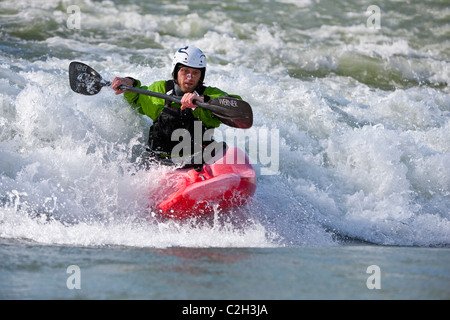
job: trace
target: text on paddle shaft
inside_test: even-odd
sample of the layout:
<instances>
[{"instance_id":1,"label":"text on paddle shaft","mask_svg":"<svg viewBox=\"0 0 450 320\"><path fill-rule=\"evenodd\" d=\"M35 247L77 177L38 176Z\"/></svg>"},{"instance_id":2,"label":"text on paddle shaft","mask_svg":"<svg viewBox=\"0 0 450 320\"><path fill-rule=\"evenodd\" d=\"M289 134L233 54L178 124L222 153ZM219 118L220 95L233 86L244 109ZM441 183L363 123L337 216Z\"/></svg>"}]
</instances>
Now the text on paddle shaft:
<instances>
[{"instance_id":1,"label":"text on paddle shaft","mask_svg":"<svg viewBox=\"0 0 450 320\"><path fill-rule=\"evenodd\" d=\"M279 164L279 129L258 128L260 129L251 128L246 130L240 130L232 128L227 128L224 133L218 129L208 129L203 134L201 121L195 121L194 126L194 134L191 138L191 133L185 129L175 129L171 136L171 141L180 141L173 148L171 154L171 158L174 163L181 163L185 160L179 154L193 154L193 163L198 164L202 164L204 159L206 163L211 163L215 161L213 154L220 154L221 150L221 144L209 144L203 151L202 146L204 142L210 142L214 134L215 141L225 141L228 146L235 146L243 150L247 149L251 164L259 163L267 167L260 167L261 175L269 175L278 174ZM244 164L246 160L243 156L236 159L222 159L228 164ZM190 143L194 140L194 146Z\"/></svg>"},{"instance_id":2,"label":"text on paddle shaft","mask_svg":"<svg viewBox=\"0 0 450 320\"><path fill-rule=\"evenodd\" d=\"M75 69L78 71L86 72L86 71L88 67L87 65L81 64L75 64Z\"/></svg>"},{"instance_id":3,"label":"text on paddle shaft","mask_svg":"<svg viewBox=\"0 0 450 320\"><path fill-rule=\"evenodd\" d=\"M224 99L218 98L220 106L221 105L227 107L233 107L238 108L238 104L236 100L228 99Z\"/></svg>"},{"instance_id":4,"label":"text on paddle shaft","mask_svg":"<svg viewBox=\"0 0 450 320\"><path fill-rule=\"evenodd\" d=\"M252 316L268 315L268 311L265 305L247 304L249 305L239 304L232 304L228 305L224 308L211 307L207 306L200 306L200 307L191 304L182 308L182 315L208 315L213 318L216 313L223 313L225 312L229 315L254 315Z\"/></svg>"}]
</instances>

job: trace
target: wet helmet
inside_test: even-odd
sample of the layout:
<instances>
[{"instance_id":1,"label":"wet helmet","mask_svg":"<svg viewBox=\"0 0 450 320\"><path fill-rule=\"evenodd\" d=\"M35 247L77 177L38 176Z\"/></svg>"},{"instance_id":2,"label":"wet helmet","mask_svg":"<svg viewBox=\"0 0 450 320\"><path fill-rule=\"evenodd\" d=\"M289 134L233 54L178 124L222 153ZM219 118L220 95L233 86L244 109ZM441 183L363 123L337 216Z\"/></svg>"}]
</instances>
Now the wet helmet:
<instances>
[{"instance_id":1,"label":"wet helmet","mask_svg":"<svg viewBox=\"0 0 450 320\"><path fill-rule=\"evenodd\" d=\"M182 48L178 49L174 56L172 64L172 76L175 81L177 80L177 74L179 69L183 66L199 69L202 70L200 80L202 84L205 78L206 66L206 57L201 50L194 46L187 46Z\"/></svg>"}]
</instances>

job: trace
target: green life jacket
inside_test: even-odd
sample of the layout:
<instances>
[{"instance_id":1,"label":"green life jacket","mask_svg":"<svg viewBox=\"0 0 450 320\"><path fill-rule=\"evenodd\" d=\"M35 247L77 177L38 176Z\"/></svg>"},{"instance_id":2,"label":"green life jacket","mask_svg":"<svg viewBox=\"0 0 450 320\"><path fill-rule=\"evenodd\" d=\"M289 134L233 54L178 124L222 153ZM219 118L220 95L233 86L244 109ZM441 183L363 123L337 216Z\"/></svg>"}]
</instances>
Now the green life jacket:
<instances>
[{"instance_id":1,"label":"green life jacket","mask_svg":"<svg viewBox=\"0 0 450 320\"><path fill-rule=\"evenodd\" d=\"M181 141L172 141L172 133L178 129L185 129L189 133L191 141L191 153L197 150L205 148L211 141L201 141L202 145L197 147L194 145L200 141L194 141L194 126L196 121L200 122L202 130L201 133L203 138L205 131L210 129L202 123L202 121L195 117L192 112L192 109L189 108L182 110L178 107L172 107L170 101L166 100L164 107L158 117L153 121L153 125L150 127L148 144L151 152L155 153L161 157L170 158L173 148ZM175 95L175 85L173 80L168 80L165 84L165 90L167 95ZM206 88L205 86L199 85L195 91L198 95L202 95ZM188 156L186 155L180 154L179 156Z\"/></svg>"}]
</instances>

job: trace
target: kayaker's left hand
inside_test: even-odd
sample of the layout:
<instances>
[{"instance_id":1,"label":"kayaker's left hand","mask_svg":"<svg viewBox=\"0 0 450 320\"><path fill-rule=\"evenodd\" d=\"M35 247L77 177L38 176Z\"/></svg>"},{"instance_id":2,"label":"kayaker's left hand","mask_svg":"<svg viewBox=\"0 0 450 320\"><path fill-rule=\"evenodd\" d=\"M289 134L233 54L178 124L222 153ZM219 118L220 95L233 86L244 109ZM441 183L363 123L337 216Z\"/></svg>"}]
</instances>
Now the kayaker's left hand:
<instances>
[{"instance_id":1,"label":"kayaker's left hand","mask_svg":"<svg viewBox=\"0 0 450 320\"><path fill-rule=\"evenodd\" d=\"M118 88L122 85L129 86L133 86L133 80L129 78L127 78L115 77L111 85L111 87L115 92L116 95L120 94L125 92L125 90L121 90Z\"/></svg>"},{"instance_id":2,"label":"kayaker's left hand","mask_svg":"<svg viewBox=\"0 0 450 320\"><path fill-rule=\"evenodd\" d=\"M201 102L204 102L204 100L203 96L199 96L194 93L185 93L182 98L181 101L182 107L181 105L181 110L183 110L187 108L191 108L194 109L198 106L194 103L196 99L197 100Z\"/></svg>"}]
</instances>

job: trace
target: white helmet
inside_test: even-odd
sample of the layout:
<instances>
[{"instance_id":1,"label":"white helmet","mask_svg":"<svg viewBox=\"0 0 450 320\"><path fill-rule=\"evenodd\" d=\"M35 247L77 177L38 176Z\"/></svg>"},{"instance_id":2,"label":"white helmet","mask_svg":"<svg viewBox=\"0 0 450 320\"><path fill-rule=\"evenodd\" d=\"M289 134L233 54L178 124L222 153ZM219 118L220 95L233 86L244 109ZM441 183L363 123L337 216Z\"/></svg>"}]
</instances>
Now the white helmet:
<instances>
[{"instance_id":1,"label":"white helmet","mask_svg":"<svg viewBox=\"0 0 450 320\"><path fill-rule=\"evenodd\" d=\"M203 82L205 76L206 66L206 57L202 51L198 48L194 46L187 46L182 48L178 49L174 56L172 64L172 75L174 80L176 80L178 71L180 67L180 64L185 66L202 70L202 75L200 80Z\"/></svg>"}]
</instances>

